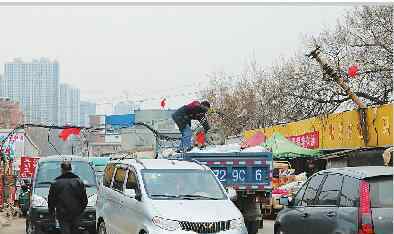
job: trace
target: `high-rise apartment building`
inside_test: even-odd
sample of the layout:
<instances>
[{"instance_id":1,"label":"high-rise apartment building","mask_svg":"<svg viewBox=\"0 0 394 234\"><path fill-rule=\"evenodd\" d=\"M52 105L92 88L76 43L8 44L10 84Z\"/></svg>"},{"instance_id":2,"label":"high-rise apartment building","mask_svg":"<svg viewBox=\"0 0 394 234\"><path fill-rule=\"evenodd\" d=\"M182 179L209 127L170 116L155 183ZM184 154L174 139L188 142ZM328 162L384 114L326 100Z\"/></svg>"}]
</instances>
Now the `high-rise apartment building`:
<instances>
[{"instance_id":1,"label":"high-rise apartment building","mask_svg":"<svg viewBox=\"0 0 394 234\"><path fill-rule=\"evenodd\" d=\"M130 101L123 101L114 105L114 114L116 115L120 115L134 113L134 103Z\"/></svg>"},{"instance_id":2,"label":"high-rise apartment building","mask_svg":"<svg viewBox=\"0 0 394 234\"><path fill-rule=\"evenodd\" d=\"M66 124L75 125L79 125L80 115L80 90L71 86L67 84L60 84L59 89L59 124L62 125Z\"/></svg>"},{"instance_id":3,"label":"high-rise apartment building","mask_svg":"<svg viewBox=\"0 0 394 234\"><path fill-rule=\"evenodd\" d=\"M54 124L58 123L59 82L59 65L57 61L51 61L45 58L38 60L34 60L31 62L25 62L19 59L6 63L4 69L4 96L9 97L11 100L19 102L24 113L24 123L35 123Z\"/></svg>"},{"instance_id":4,"label":"high-rise apartment building","mask_svg":"<svg viewBox=\"0 0 394 234\"><path fill-rule=\"evenodd\" d=\"M85 101L81 101L80 104L80 125L83 126L90 126L89 116L96 115L96 104L94 103L89 102Z\"/></svg>"}]
</instances>

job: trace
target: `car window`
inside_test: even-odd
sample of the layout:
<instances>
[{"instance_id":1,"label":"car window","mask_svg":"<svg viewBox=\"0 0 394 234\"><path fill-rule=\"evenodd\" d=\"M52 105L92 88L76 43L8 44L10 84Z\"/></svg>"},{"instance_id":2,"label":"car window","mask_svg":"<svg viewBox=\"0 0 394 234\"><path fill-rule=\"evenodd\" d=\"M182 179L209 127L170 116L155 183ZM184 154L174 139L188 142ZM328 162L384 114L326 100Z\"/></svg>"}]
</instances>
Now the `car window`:
<instances>
[{"instance_id":1,"label":"car window","mask_svg":"<svg viewBox=\"0 0 394 234\"><path fill-rule=\"evenodd\" d=\"M122 168L117 168L115 173L114 180L112 186L113 189L122 192L126 174L126 170Z\"/></svg>"},{"instance_id":2,"label":"car window","mask_svg":"<svg viewBox=\"0 0 394 234\"><path fill-rule=\"evenodd\" d=\"M319 174L312 177L309 182L307 188L303 197L302 204L308 206L314 205L314 201L319 188L322 181L325 175Z\"/></svg>"},{"instance_id":3,"label":"car window","mask_svg":"<svg viewBox=\"0 0 394 234\"><path fill-rule=\"evenodd\" d=\"M113 164L108 164L105 169L104 171L103 184L104 186L109 187L110 187L113 175L115 169L115 165Z\"/></svg>"},{"instance_id":4,"label":"car window","mask_svg":"<svg viewBox=\"0 0 394 234\"><path fill-rule=\"evenodd\" d=\"M348 176L344 176L342 189L340 197L340 206L343 207L358 207L359 205L359 180Z\"/></svg>"},{"instance_id":5,"label":"car window","mask_svg":"<svg viewBox=\"0 0 394 234\"><path fill-rule=\"evenodd\" d=\"M371 207L376 208L392 208L393 206L393 177L391 176L386 176L382 177L374 178L368 180L368 181L370 185L371 203Z\"/></svg>"},{"instance_id":6,"label":"car window","mask_svg":"<svg viewBox=\"0 0 394 234\"><path fill-rule=\"evenodd\" d=\"M341 190L343 178L342 175L336 174L329 174L326 178L324 182L321 190L319 193L318 198L316 202L317 205L337 205L339 194Z\"/></svg>"},{"instance_id":7,"label":"car window","mask_svg":"<svg viewBox=\"0 0 394 234\"><path fill-rule=\"evenodd\" d=\"M294 198L294 205L297 206L301 206L305 204L302 203L302 199L307 186L307 184L306 182L298 192Z\"/></svg>"},{"instance_id":8,"label":"car window","mask_svg":"<svg viewBox=\"0 0 394 234\"><path fill-rule=\"evenodd\" d=\"M43 162L39 164L37 173L35 181L36 183L36 187L49 187L51 183L53 183L57 177L61 175L61 161L46 161L48 162ZM93 169L88 162L80 161L71 161L72 173L80 177L84 184L89 187L96 186L96 181L95 174Z\"/></svg>"},{"instance_id":9,"label":"car window","mask_svg":"<svg viewBox=\"0 0 394 234\"><path fill-rule=\"evenodd\" d=\"M136 176L133 171L129 170L126 184L126 189L133 189L137 190L138 184L137 185L137 180Z\"/></svg>"}]
</instances>

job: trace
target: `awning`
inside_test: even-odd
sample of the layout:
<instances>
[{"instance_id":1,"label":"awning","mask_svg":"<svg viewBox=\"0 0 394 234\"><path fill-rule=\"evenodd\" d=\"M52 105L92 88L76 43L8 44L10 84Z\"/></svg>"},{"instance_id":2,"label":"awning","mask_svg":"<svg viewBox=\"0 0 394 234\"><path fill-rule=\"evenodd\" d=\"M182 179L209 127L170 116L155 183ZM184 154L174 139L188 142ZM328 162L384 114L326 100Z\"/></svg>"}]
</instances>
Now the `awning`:
<instances>
[{"instance_id":1,"label":"awning","mask_svg":"<svg viewBox=\"0 0 394 234\"><path fill-rule=\"evenodd\" d=\"M322 153L318 150L315 150L304 148L289 140L279 133L274 133L271 138L268 139L262 146L272 151L274 159L295 158L313 158L317 157Z\"/></svg>"}]
</instances>

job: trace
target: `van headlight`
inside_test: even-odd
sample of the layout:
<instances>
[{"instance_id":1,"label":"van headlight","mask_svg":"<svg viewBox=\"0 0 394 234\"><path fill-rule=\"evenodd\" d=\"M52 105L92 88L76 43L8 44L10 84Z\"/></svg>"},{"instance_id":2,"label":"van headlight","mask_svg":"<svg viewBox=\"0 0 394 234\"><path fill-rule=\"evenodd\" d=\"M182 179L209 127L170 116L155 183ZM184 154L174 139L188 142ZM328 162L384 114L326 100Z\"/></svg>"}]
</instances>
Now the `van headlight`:
<instances>
[{"instance_id":1,"label":"van headlight","mask_svg":"<svg viewBox=\"0 0 394 234\"><path fill-rule=\"evenodd\" d=\"M157 226L165 230L172 231L178 230L181 229L180 223L178 221L170 220L159 217L155 216L157 217L153 217L152 222Z\"/></svg>"},{"instance_id":2,"label":"van headlight","mask_svg":"<svg viewBox=\"0 0 394 234\"><path fill-rule=\"evenodd\" d=\"M32 196L31 206L34 207L48 207L48 204L45 198L34 194Z\"/></svg>"},{"instance_id":3,"label":"van headlight","mask_svg":"<svg viewBox=\"0 0 394 234\"><path fill-rule=\"evenodd\" d=\"M230 229L240 229L244 226L244 222L243 218L238 218L240 219L234 219L230 221Z\"/></svg>"},{"instance_id":4,"label":"van headlight","mask_svg":"<svg viewBox=\"0 0 394 234\"><path fill-rule=\"evenodd\" d=\"M88 203L87 206L90 207L94 207L96 204L97 198L97 194L95 194L91 195L88 199Z\"/></svg>"}]
</instances>

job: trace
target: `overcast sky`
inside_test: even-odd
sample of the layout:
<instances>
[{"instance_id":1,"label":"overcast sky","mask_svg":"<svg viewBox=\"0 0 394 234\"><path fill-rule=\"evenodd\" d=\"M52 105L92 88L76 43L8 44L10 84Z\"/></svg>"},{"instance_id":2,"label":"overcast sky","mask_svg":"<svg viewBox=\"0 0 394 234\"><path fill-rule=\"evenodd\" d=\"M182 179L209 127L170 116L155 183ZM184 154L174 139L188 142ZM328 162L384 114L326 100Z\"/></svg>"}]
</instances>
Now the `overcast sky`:
<instances>
[{"instance_id":1,"label":"overcast sky","mask_svg":"<svg viewBox=\"0 0 394 234\"><path fill-rule=\"evenodd\" d=\"M214 71L239 72L250 57L254 56L260 64L268 68L279 57L290 56L302 47L302 38L303 34L316 35L326 28L332 28L351 6L289 6L231 7L47 7L4 7L0 8L0 61L2 74L4 63L18 57L28 61L34 58L47 57L58 60L60 64L60 81L80 88L82 100L94 100L100 103L120 100L126 91L130 99L153 98L158 100L143 103L145 108L158 108L160 98L167 97L170 108L175 108L196 97L192 95L173 97L173 95L198 91L198 85L206 84L208 80L206 74ZM108 106L101 105L100 111L108 110Z\"/></svg>"}]
</instances>

